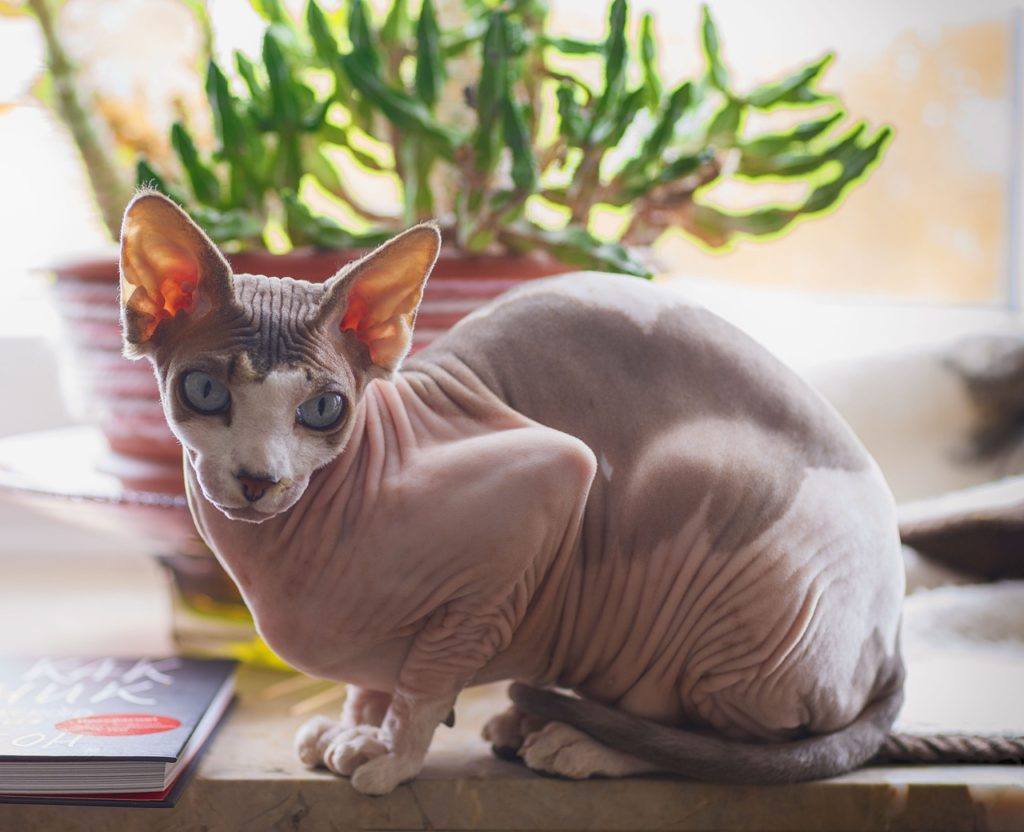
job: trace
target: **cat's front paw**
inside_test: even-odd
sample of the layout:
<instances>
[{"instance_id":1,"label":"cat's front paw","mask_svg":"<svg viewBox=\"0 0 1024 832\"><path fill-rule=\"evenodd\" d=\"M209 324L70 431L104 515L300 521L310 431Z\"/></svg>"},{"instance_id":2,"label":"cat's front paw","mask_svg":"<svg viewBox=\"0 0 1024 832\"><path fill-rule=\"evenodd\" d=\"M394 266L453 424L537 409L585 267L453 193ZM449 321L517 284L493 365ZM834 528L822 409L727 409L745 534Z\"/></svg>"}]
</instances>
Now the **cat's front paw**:
<instances>
[{"instance_id":1,"label":"cat's front paw","mask_svg":"<svg viewBox=\"0 0 1024 832\"><path fill-rule=\"evenodd\" d=\"M298 731L295 743L300 760L309 767L324 767L338 775L349 777L354 788L359 792L370 795L385 795L400 784L416 776L422 767L422 759L397 755L391 751L388 739L381 728L371 725L347 726L338 721L319 716L308 720Z\"/></svg>"},{"instance_id":2,"label":"cat's front paw","mask_svg":"<svg viewBox=\"0 0 1024 832\"><path fill-rule=\"evenodd\" d=\"M295 736L294 743L297 755L302 763L309 768L316 768L323 764L323 752L328 744L342 729L341 723L337 720L333 720L325 716L319 715L308 720L300 727Z\"/></svg>"},{"instance_id":3,"label":"cat's front paw","mask_svg":"<svg viewBox=\"0 0 1024 832\"><path fill-rule=\"evenodd\" d=\"M388 752L388 747L383 739L380 727L369 725L347 725L343 722L318 715L304 723L297 733L295 739L296 752L302 763L311 768L324 767L342 776L351 776L359 766Z\"/></svg>"},{"instance_id":4,"label":"cat's front paw","mask_svg":"<svg viewBox=\"0 0 1024 832\"><path fill-rule=\"evenodd\" d=\"M323 748L322 761L324 766L339 775L350 777L363 765L389 752L389 748L379 727L368 725L360 725L340 729Z\"/></svg>"},{"instance_id":5,"label":"cat's front paw","mask_svg":"<svg viewBox=\"0 0 1024 832\"><path fill-rule=\"evenodd\" d=\"M359 766L351 776L352 786L361 793L369 795L384 795L390 793L400 784L416 777L422 768L423 760L388 752Z\"/></svg>"}]
</instances>

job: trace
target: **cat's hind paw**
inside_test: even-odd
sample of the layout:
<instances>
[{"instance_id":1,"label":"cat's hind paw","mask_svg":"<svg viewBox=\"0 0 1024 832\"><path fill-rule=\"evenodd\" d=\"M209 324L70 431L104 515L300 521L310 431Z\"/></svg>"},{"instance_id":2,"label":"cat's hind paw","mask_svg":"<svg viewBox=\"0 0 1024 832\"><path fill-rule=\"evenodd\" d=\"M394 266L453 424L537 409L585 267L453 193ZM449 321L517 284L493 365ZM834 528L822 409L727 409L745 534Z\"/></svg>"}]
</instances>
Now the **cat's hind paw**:
<instances>
[{"instance_id":1,"label":"cat's hind paw","mask_svg":"<svg viewBox=\"0 0 1024 832\"><path fill-rule=\"evenodd\" d=\"M500 758L510 760L516 759L525 737L529 734L538 730L543 726L544 720L526 714L514 705L490 718L485 724L482 731L482 738L491 744L493 753Z\"/></svg>"},{"instance_id":2,"label":"cat's hind paw","mask_svg":"<svg viewBox=\"0 0 1024 832\"><path fill-rule=\"evenodd\" d=\"M583 779L594 776L620 777L657 771L656 766L633 756L608 747L578 729L560 722L549 722L540 729L528 735L523 742L519 754L528 767L536 771L574 779Z\"/></svg>"}]
</instances>

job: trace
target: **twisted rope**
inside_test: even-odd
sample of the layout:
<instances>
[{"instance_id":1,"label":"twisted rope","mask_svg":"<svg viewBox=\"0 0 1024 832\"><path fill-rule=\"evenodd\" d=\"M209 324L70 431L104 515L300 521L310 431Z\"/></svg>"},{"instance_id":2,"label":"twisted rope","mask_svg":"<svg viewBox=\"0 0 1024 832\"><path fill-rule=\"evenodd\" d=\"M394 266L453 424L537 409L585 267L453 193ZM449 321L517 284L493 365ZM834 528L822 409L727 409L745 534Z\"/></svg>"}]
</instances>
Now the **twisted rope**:
<instances>
[{"instance_id":1,"label":"twisted rope","mask_svg":"<svg viewBox=\"0 0 1024 832\"><path fill-rule=\"evenodd\" d=\"M881 763L895 762L905 763L1024 763L1024 736L948 734L919 735L895 733L889 735L872 762Z\"/></svg>"}]
</instances>

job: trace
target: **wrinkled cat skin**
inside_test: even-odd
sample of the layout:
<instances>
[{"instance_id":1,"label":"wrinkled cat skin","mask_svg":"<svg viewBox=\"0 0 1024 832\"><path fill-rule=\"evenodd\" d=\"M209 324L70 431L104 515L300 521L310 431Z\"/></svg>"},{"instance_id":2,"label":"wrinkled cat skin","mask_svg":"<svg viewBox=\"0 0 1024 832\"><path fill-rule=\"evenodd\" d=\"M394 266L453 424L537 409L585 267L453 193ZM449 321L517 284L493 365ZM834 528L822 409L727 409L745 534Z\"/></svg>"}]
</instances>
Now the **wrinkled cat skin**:
<instances>
[{"instance_id":1,"label":"wrinkled cat skin","mask_svg":"<svg viewBox=\"0 0 1024 832\"><path fill-rule=\"evenodd\" d=\"M438 248L437 232L415 228L322 286L230 273L211 243L167 201L143 194L127 210L122 256L126 351L153 359L170 425L184 444L189 501L198 529L237 583L267 643L299 670L353 685L340 722L320 717L305 725L295 741L302 761L346 775L360 792L383 795L419 772L432 737L465 686L506 679L571 688L581 696L662 725L703 730L735 742L677 770L712 779L798 779L846 769L869 758L894 717L901 679L897 632L903 579L892 499L876 466L829 406L752 340L667 289L612 275L576 275L530 284L475 314L396 371L408 348L413 316ZM484 735L534 768L571 777L633 774L666 768L639 745L613 748L564 723L531 718L514 707L490 721ZM199 366L230 389L232 409L215 417L189 412L176 387L181 375ZM327 388L345 394L346 416L331 432L316 433L295 422L296 407ZM846 728L884 699L878 724L860 731L857 749L800 756L800 738L828 735L840 744ZM260 473L269 493L252 502L236 481L240 472ZM160 281L175 274L174 292Z\"/></svg>"}]
</instances>

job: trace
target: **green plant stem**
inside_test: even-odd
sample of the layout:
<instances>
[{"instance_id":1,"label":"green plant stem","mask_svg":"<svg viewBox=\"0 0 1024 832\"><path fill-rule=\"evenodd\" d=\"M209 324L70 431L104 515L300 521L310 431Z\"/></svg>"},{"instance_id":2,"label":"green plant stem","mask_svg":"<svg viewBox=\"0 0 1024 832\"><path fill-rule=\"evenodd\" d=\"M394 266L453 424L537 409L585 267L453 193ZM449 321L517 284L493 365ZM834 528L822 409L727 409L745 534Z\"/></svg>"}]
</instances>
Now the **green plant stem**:
<instances>
[{"instance_id":1,"label":"green plant stem","mask_svg":"<svg viewBox=\"0 0 1024 832\"><path fill-rule=\"evenodd\" d=\"M465 239L469 242L481 237L489 242L494 240L502 225L502 218L516 214L522 207L531 194L531 191L519 190L509 195L508 199L499 205L492 206L485 211L470 225L465 233Z\"/></svg>"},{"instance_id":2,"label":"green plant stem","mask_svg":"<svg viewBox=\"0 0 1024 832\"><path fill-rule=\"evenodd\" d=\"M620 241L631 246L648 246L653 244L667 228L676 225L692 233L694 225L694 195L697 190L718 178L723 167L717 158L712 158L694 174L666 190L656 191L641 197L635 204L635 211Z\"/></svg>"},{"instance_id":3,"label":"green plant stem","mask_svg":"<svg viewBox=\"0 0 1024 832\"><path fill-rule=\"evenodd\" d=\"M569 190L569 205L571 212L571 223L578 225L585 224L594 204L596 195L600 186L600 171L603 149L599 147L586 147L583 153L583 157L574 175L574 181Z\"/></svg>"},{"instance_id":4,"label":"green plant stem","mask_svg":"<svg viewBox=\"0 0 1024 832\"><path fill-rule=\"evenodd\" d=\"M56 32L53 11L48 0L28 0L28 4L39 21L46 49L47 64L52 75L58 111L69 130L82 158L105 226L112 239L116 241L119 237L122 214L133 192L128 176L121 171L112 155L107 149L109 142L99 135L96 126L82 102L79 92L74 82L74 66L60 42Z\"/></svg>"},{"instance_id":5,"label":"green plant stem","mask_svg":"<svg viewBox=\"0 0 1024 832\"><path fill-rule=\"evenodd\" d=\"M542 174L548 170L552 165L564 163L567 146L564 138L560 137L539 153L537 161L538 169Z\"/></svg>"},{"instance_id":6,"label":"green plant stem","mask_svg":"<svg viewBox=\"0 0 1024 832\"><path fill-rule=\"evenodd\" d=\"M581 90L584 95L584 104L589 105L595 97L591 89L574 76L556 71L549 68L545 68L543 73L545 77L560 83L564 82L568 83Z\"/></svg>"}]
</instances>

